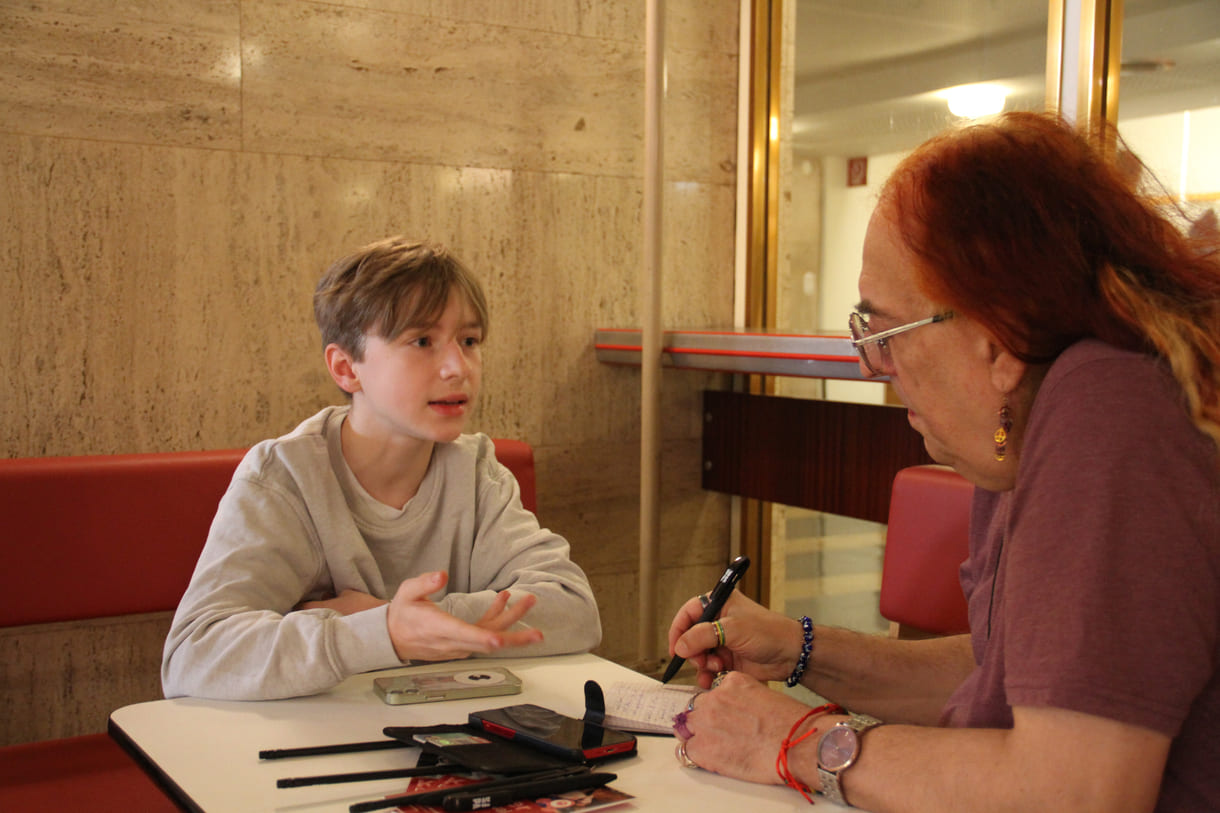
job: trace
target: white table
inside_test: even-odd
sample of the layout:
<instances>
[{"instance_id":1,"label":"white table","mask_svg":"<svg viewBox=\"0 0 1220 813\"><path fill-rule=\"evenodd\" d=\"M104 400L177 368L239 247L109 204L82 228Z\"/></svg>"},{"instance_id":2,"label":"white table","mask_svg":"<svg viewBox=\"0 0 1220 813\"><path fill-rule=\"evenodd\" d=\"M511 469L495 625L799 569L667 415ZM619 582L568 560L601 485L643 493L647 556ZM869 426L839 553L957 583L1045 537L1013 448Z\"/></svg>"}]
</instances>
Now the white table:
<instances>
[{"instance_id":1,"label":"white table","mask_svg":"<svg viewBox=\"0 0 1220 813\"><path fill-rule=\"evenodd\" d=\"M372 678L410 671L406 669L357 675L327 693L307 698L258 702L215 701L184 698L147 702L121 708L110 715L111 732L175 788L181 805L208 813L251 813L255 811L328 811L346 813L349 804L405 791L407 779L277 789L278 778L397 768L412 766L419 752L414 748L259 761L259 750L378 740L384 727L464 722L469 711L518 703L536 703L577 718L584 714L583 682L593 678L604 686L617 681L651 682L650 678L588 654L534 659L471 660L468 664L504 666L516 673L524 683L522 694L403 706L387 706L373 693ZM674 738L640 735L638 756L607 763L605 769L619 776L612 786L636 798L622 808L680 813L807 811L810 804L787 787L757 785L682 767L674 757ZM845 809L816 796L818 813ZM422 672L441 667L415 667Z\"/></svg>"}]
</instances>

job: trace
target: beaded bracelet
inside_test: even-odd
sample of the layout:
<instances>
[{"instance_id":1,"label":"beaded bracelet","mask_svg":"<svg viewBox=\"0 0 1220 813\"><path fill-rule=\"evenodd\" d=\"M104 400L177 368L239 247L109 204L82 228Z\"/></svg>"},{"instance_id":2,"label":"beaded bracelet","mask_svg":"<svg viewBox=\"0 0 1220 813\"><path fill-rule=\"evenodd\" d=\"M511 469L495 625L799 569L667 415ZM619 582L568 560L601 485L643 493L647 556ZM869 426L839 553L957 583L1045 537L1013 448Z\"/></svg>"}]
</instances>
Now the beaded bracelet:
<instances>
[{"instance_id":1,"label":"beaded bracelet","mask_svg":"<svg viewBox=\"0 0 1220 813\"><path fill-rule=\"evenodd\" d=\"M811 789L793 776L788 765L788 755L789 749L803 741L818 731L818 727L812 727L799 737L793 738L800 726L808 720L828 713L839 714L844 713L843 708L834 703L828 703L811 710L796 721L790 730L786 738L782 741L776 761L776 772L780 779L788 786L799 792L807 800L813 805L814 801L811 795Z\"/></svg>"},{"instance_id":2,"label":"beaded bracelet","mask_svg":"<svg viewBox=\"0 0 1220 813\"><path fill-rule=\"evenodd\" d=\"M814 640L813 624L809 616L804 616L800 619L803 631L803 645L796 666L791 674L786 680L786 685L791 688L799 684L808 665Z\"/></svg>"}]
</instances>

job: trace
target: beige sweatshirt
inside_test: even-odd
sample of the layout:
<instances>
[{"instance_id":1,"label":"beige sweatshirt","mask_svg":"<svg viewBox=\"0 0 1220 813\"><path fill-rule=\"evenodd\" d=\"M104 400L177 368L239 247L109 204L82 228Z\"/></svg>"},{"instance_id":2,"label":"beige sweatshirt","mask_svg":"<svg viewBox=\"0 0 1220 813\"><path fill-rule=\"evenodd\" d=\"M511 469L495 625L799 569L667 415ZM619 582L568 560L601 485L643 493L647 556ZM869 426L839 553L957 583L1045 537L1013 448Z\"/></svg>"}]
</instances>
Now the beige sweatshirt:
<instances>
[{"instance_id":1,"label":"beige sweatshirt","mask_svg":"<svg viewBox=\"0 0 1220 813\"><path fill-rule=\"evenodd\" d=\"M355 673L400 665L387 632L385 606L345 616L328 609L293 611L300 602L330 597L349 587L388 600L404 579L437 569L449 571L447 589L431 597L446 611L466 621L477 621L501 589L535 594L539 600L523 621L545 633L543 642L497 653L509 657L586 651L600 643L601 631L596 603L584 572L570 560L567 541L539 525L534 515L522 507L516 478L494 458L494 445L486 435L464 435L452 443L438 444L417 494L400 511L381 504L366 493L343 460L338 433L348 407L328 407L286 435L254 446L243 460L221 502L191 582L178 607L164 650L161 676L166 697L185 695L225 699L268 699L320 693Z\"/></svg>"}]
</instances>

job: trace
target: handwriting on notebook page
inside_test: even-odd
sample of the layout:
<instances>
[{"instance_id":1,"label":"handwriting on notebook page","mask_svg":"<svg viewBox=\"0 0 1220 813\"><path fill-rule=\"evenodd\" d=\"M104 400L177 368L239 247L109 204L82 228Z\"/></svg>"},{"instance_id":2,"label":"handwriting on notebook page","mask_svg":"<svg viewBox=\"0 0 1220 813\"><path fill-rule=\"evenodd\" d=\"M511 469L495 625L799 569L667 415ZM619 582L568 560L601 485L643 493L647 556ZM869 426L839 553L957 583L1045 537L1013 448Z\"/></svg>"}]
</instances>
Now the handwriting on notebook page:
<instances>
[{"instance_id":1,"label":"handwriting on notebook page","mask_svg":"<svg viewBox=\"0 0 1220 813\"><path fill-rule=\"evenodd\" d=\"M633 683L621 682L612 684L606 689L606 727L627 731L653 733L672 733L674 716L685 709L692 696L702 690L694 686L645 683Z\"/></svg>"}]
</instances>

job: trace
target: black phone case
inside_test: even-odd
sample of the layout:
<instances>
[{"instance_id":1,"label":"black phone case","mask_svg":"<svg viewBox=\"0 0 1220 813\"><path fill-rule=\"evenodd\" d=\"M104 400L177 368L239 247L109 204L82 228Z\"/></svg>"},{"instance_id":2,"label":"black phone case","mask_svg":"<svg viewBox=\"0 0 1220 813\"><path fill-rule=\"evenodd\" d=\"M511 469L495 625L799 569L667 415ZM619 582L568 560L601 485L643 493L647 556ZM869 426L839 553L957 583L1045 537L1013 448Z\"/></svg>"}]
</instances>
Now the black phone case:
<instances>
[{"instance_id":1,"label":"black phone case","mask_svg":"<svg viewBox=\"0 0 1220 813\"><path fill-rule=\"evenodd\" d=\"M630 756L636 753L637 743L634 735L605 727L588 719L578 720L534 704L518 704L510 706L473 712L469 716L470 724L512 742L518 742L574 762L590 762ZM551 727L557 724L560 718L571 724L583 727L579 737L579 743L561 744L550 739ZM614 742L605 743L607 732L613 735Z\"/></svg>"}]
</instances>

